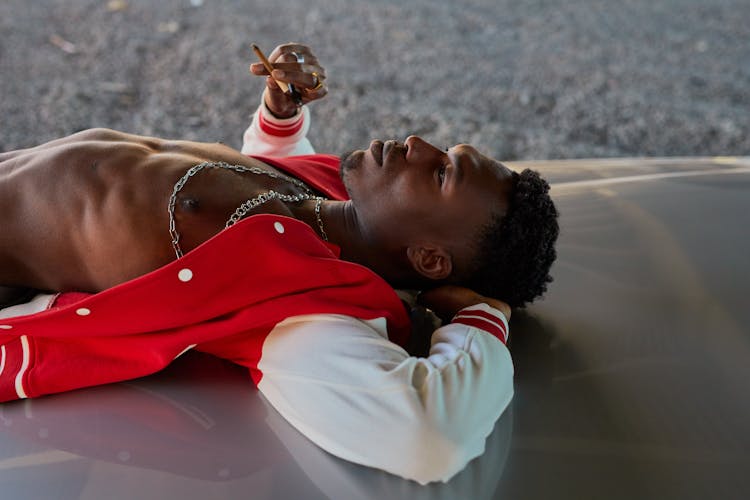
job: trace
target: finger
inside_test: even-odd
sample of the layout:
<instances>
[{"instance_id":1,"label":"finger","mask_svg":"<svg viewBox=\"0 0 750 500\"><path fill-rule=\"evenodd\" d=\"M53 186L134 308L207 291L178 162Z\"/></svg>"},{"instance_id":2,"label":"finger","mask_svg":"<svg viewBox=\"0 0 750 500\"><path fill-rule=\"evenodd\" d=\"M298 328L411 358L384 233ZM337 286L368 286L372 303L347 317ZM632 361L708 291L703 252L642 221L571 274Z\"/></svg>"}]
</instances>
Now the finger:
<instances>
[{"instance_id":1,"label":"finger","mask_svg":"<svg viewBox=\"0 0 750 500\"><path fill-rule=\"evenodd\" d=\"M279 52L279 54L273 58L269 58L269 61L274 65L277 63L297 63L304 64L304 63L316 65L318 64L318 58L307 49L303 51L286 50Z\"/></svg>"},{"instance_id":2,"label":"finger","mask_svg":"<svg viewBox=\"0 0 750 500\"><path fill-rule=\"evenodd\" d=\"M449 310L454 308L449 306L452 298L445 289L439 287L435 289L424 291L417 296L417 303L430 309L444 320Z\"/></svg>"},{"instance_id":3,"label":"finger","mask_svg":"<svg viewBox=\"0 0 750 500\"><path fill-rule=\"evenodd\" d=\"M266 84L269 89L270 90L274 91L283 92L276 81L270 76L268 76L266 80Z\"/></svg>"},{"instance_id":4,"label":"finger","mask_svg":"<svg viewBox=\"0 0 750 500\"><path fill-rule=\"evenodd\" d=\"M328 92L328 88L326 85L322 85L320 88L314 89L303 89L302 92L303 103L307 103L315 100L323 98Z\"/></svg>"},{"instance_id":5,"label":"finger","mask_svg":"<svg viewBox=\"0 0 750 500\"><path fill-rule=\"evenodd\" d=\"M308 61L305 63L297 63L295 56L288 56L290 60L287 62L277 62L272 65L274 69L280 69L286 71L303 71L309 73L316 72L324 80L326 76L325 69L313 61ZM258 62L249 64L249 71L253 74L260 76L269 74L264 65Z\"/></svg>"},{"instance_id":6,"label":"finger","mask_svg":"<svg viewBox=\"0 0 750 500\"><path fill-rule=\"evenodd\" d=\"M316 73L320 79L326 79L326 74L325 69L315 64L310 64L306 63L302 64L295 62L278 62L273 64L273 68L287 72L299 71L310 74L314 72Z\"/></svg>"},{"instance_id":7,"label":"finger","mask_svg":"<svg viewBox=\"0 0 750 500\"><path fill-rule=\"evenodd\" d=\"M320 76L316 77L310 73L299 71L284 71L275 69L272 73L273 78L289 83L293 84L301 89L313 89L321 83L321 79Z\"/></svg>"},{"instance_id":8,"label":"finger","mask_svg":"<svg viewBox=\"0 0 750 500\"><path fill-rule=\"evenodd\" d=\"M282 53L277 59L272 62L274 65L278 63L296 64L300 64L298 56L296 53L290 53Z\"/></svg>"},{"instance_id":9,"label":"finger","mask_svg":"<svg viewBox=\"0 0 750 500\"><path fill-rule=\"evenodd\" d=\"M260 76L265 75L269 75L269 72L267 71L262 63L254 63L250 64L249 69L250 73Z\"/></svg>"},{"instance_id":10,"label":"finger","mask_svg":"<svg viewBox=\"0 0 750 500\"><path fill-rule=\"evenodd\" d=\"M467 306L482 302L482 297L473 291L467 288L451 285L446 285L422 292L417 299L419 303L431 309L443 319L449 319L460 309Z\"/></svg>"},{"instance_id":11,"label":"finger","mask_svg":"<svg viewBox=\"0 0 750 500\"><path fill-rule=\"evenodd\" d=\"M454 285L443 285L427 290L426 290L419 294L419 298L422 300L444 300L448 299L452 300L459 299L464 299L477 296L475 292L467 288Z\"/></svg>"},{"instance_id":12,"label":"finger","mask_svg":"<svg viewBox=\"0 0 750 500\"><path fill-rule=\"evenodd\" d=\"M290 53L294 52L302 55L306 57L314 57L309 47L303 44L297 43L288 43L277 46L272 52L268 58L271 63L275 62L284 54L291 55L293 61L295 57Z\"/></svg>"}]
</instances>

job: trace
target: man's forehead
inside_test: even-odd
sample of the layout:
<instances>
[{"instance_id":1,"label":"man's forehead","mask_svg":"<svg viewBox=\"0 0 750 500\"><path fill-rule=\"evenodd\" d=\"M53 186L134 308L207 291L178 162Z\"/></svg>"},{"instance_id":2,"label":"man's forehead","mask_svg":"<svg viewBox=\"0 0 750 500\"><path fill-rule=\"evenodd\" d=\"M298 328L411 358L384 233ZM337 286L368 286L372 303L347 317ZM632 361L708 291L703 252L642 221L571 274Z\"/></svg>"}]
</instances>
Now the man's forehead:
<instances>
[{"instance_id":1,"label":"man's forehead","mask_svg":"<svg viewBox=\"0 0 750 500\"><path fill-rule=\"evenodd\" d=\"M514 171L506 166L500 161L486 155L480 154L480 159L479 163L483 165L488 171L492 172L497 179L503 183L512 179Z\"/></svg>"},{"instance_id":2,"label":"man's forehead","mask_svg":"<svg viewBox=\"0 0 750 500\"><path fill-rule=\"evenodd\" d=\"M469 144L459 144L455 146L457 155L466 155L473 156L476 162L489 168L496 171L500 177L512 176L512 171L500 162L489 155L485 154Z\"/></svg>"},{"instance_id":3,"label":"man's forehead","mask_svg":"<svg viewBox=\"0 0 750 500\"><path fill-rule=\"evenodd\" d=\"M491 158L488 158L491 162L492 167L496 169L499 174L504 178L507 177L512 177L513 171L509 168L499 161Z\"/></svg>"},{"instance_id":4,"label":"man's forehead","mask_svg":"<svg viewBox=\"0 0 750 500\"><path fill-rule=\"evenodd\" d=\"M514 171L504 165L500 161L488 158L488 167L494 172L497 182L494 190L497 196L496 201L496 208L495 213L500 216L504 216L510 207L510 203L513 193L514 184L513 177Z\"/></svg>"},{"instance_id":5,"label":"man's forehead","mask_svg":"<svg viewBox=\"0 0 750 500\"><path fill-rule=\"evenodd\" d=\"M495 215L504 216L509 208L513 192L514 183L513 179L514 171L507 167L501 162L483 153L470 144L458 144L448 152L449 157L453 154L452 159L455 163L471 168L474 172L472 186L475 194L490 202L492 206L491 210Z\"/></svg>"}]
</instances>

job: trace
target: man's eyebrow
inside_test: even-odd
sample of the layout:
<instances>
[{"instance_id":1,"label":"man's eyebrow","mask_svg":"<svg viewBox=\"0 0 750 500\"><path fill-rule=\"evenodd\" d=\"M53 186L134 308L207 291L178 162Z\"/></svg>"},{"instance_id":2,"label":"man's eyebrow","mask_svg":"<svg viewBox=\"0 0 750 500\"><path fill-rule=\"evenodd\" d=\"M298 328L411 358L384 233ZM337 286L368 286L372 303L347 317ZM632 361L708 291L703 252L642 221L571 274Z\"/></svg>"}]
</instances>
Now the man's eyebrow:
<instances>
[{"instance_id":1,"label":"man's eyebrow","mask_svg":"<svg viewBox=\"0 0 750 500\"><path fill-rule=\"evenodd\" d=\"M462 177L462 173L460 169L456 151L452 148L448 148L450 149L445 153L453 169L451 176L451 181L454 187L458 182Z\"/></svg>"},{"instance_id":2,"label":"man's eyebrow","mask_svg":"<svg viewBox=\"0 0 750 500\"><path fill-rule=\"evenodd\" d=\"M456 148L455 144L454 146L448 148L446 152L446 155L454 166L457 165L457 160L456 156L458 153L457 154L455 150Z\"/></svg>"}]
</instances>

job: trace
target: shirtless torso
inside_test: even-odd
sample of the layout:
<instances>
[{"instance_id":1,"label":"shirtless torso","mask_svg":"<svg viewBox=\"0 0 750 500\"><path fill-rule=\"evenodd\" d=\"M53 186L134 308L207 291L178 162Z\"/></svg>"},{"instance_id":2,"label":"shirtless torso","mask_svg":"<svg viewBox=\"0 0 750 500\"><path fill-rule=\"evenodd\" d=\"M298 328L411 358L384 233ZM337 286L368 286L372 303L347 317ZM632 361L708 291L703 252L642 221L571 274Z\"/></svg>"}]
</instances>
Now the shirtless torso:
<instances>
[{"instance_id":1,"label":"shirtless torso","mask_svg":"<svg viewBox=\"0 0 750 500\"><path fill-rule=\"evenodd\" d=\"M175 259L170 237L167 204L175 184L190 167L205 161L222 161L234 165L255 166L275 172L273 168L222 144L164 140L127 134L105 129L92 129L29 149L0 154L0 296L3 286L21 286L47 290L74 290L96 292L149 272ZM188 182L177 197L175 214L182 250L187 252L220 231L229 217L242 202L270 189L286 194L298 194L303 191L287 181L221 169L205 169ZM311 202L303 202L298 209L273 200L252 213L277 213L307 220Z\"/></svg>"}]
</instances>

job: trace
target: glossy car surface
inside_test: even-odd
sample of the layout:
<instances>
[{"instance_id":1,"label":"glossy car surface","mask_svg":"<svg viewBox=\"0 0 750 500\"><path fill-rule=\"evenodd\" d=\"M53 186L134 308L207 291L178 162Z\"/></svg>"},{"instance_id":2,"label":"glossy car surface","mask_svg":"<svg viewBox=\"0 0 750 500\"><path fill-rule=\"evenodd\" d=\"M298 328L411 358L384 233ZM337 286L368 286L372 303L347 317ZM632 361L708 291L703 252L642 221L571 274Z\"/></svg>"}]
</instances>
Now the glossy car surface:
<instances>
[{"instance_id":1,"label":"glossy car surface","mask_svg":"<svg viewBox=\"0 0 750 500\"><path fill-rule=\"evenodd\" d=\"M487 442L487 452L448 483L424 486L340 460L317 448L288 425L256 392L242 369L195 352L180 359L165 372L137 381L0 405L0 499L167 499L242 498L265 499L423 499L747 498L750 493L750 233L750 158L695 159L570 161L508 164L513 168L535 167L548 177L562 217L559 256L548 296L527 310L515 312L511 322L511 346L516 368L516 396Z\"/></svg>"}]
</instances>

